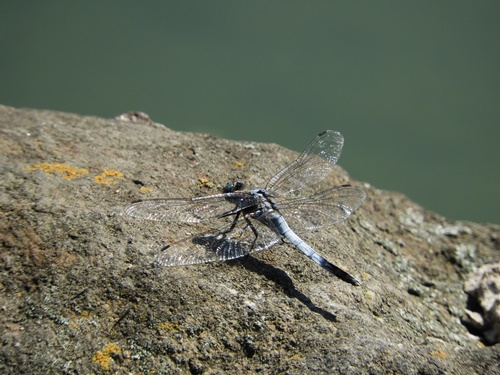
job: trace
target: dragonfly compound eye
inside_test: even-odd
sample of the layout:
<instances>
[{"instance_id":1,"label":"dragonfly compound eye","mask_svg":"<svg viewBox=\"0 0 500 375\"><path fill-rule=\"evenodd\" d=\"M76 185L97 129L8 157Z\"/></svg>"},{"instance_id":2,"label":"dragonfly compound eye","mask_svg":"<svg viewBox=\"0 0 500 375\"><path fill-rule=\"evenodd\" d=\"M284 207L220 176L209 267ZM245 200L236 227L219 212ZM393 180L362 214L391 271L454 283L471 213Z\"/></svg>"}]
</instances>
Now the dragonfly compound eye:
<instances>
[{"instance_id":1,"label":"dragonfly compound eye","mask_svg":"<svg viewBox=\"0 0 500 375\"><path fill-rule=\"evenodd\" d=\"M244 189L245 184L241 181L235 181L233 182L229 182L223 189L223 193L229 193Z\"/></svg>"}]
</instances>

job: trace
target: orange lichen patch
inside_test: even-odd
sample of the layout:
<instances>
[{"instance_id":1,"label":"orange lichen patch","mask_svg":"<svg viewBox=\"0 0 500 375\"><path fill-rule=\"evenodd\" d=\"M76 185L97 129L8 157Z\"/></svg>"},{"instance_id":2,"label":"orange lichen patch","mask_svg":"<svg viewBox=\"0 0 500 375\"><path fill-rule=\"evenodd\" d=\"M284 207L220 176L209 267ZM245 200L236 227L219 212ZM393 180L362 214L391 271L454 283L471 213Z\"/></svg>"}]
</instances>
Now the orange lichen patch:
<instances>
[{"instance_id":1,"label":"orange lichen patch","mask_svg":"<svg viewBox=\"0 0 500 375\"><path fill-rule=\"evenodd\" d=\"M144 193L149 193L153 190L149 188L143 186L143 187L140 188L140 190Z\"/></svg>"},{"instance_id":2,"label":"orange lichen patch","mask_svg":"<svg viewBox=\"0 0 500 375\"><path fill-rule=\"evenodd\" d=\"M234 165L235 168L241 168L245 165L241 162L235 162Z\"/></svg>"},{"instance_id":3,"label":"orange lichen patch","mask_svg":"<svg viewBox=\"0 0 500 375\"><path fill-rule=\"evenodd\" d=\"M205 187L212 188L216 185L213 182L208 179L204 178L199 178L198 180L198 184L202 187Z\"/></svg>"},{"instance_id":4,"label":"orange lichen patch","mask_svg":"<svg viewBox=\"0 0 500 375\"><path fill-rule=\"evenodd\" d=\"M165 322L163 323L159 323L157 326L158 329L165 332L173 332L178 330L178 326L169 322Z\"/></svg>"},{"instance_id":5,"label":"orange lichen patch","mask_svg":"<svg viewBox=\"0 0 500 375\"><path fill-rule=\"evenodd\" d=\"M41 163L35 165L32 167L26 167L25 170L32 171L40 170L45 173L52 174L59 173L65 180L71 180L82 175L85 175L89 173L88 170L70 166L71 165L65 164L59 164Z\"/></svg>"},{"instance_id":6,"label":"orange lichen patch","mask_svg":"<svg viewBox=\"0 0 500 375\"><path fill-rule=\"evenodd\" d=\"M447 358L447 354L443 351L441 350L437 350L435 351L431 351L430 354L435 357L443 359L445 359Z\"/></svg>"},{"instance_id":7,"label":"orange lichen patch","mask_svg":"<svg viewBox=\"0 0 500 375\"><path fill-rule=\"evenodd\" d=\"M102 173L94 177L95 182L100 183L98 184L108 185L106 186L117 184L116 178L124 178L124 176L121 172L114 170L106 170Z\"/></svg>"},{"instance_id":8,"label":"orange lichen patch","mask_svg":"<svg viewBox=\"0 0 500 375\"><path fill-rule=\"evenodd\" d=\"M111 356L119 354L121 352L121 348L117 345L113 343L110 343L103 347L103 349L96 352L92 359L92 362L98 363L104 371L109 371L109 368L111 360Z\"/></svg>"}]
</instances>

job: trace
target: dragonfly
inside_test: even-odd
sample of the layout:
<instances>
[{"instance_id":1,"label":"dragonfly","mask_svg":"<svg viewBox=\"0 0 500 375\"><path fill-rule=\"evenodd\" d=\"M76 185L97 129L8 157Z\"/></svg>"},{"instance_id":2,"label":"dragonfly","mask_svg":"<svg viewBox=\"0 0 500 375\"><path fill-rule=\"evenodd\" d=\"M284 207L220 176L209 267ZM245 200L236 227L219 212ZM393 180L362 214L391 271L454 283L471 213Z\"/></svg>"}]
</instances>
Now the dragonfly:
<instances>
[{"instance_id":1,"label":"dragonfly","mask_svg":"<svg viewBox=\"0 0 500 375\"><path fill-rule=\"evenodd\" d=\"M164 222L175 222L201 226L197 233L163 248L156 261L162 266L179 266L229 260L243 257L269 248L286 240L293 245L309 258L331 274L352 285L361 285L360 281L324 258L303 240L297 233L316 231L320 228L330 226L346 219L362 204L366 197L365 191L360 187L348 185L330 186L314 189L331 173L339 158L344 144L344 137L337 131L327 130L320 133L297 159L280 171L270 179L265 188L257 188L244 191L244 182L236 181L228 183L220 194L189 198L161 198L135 201L125 206L122 212L134 218Z\"/></svg>"}]
</instances>

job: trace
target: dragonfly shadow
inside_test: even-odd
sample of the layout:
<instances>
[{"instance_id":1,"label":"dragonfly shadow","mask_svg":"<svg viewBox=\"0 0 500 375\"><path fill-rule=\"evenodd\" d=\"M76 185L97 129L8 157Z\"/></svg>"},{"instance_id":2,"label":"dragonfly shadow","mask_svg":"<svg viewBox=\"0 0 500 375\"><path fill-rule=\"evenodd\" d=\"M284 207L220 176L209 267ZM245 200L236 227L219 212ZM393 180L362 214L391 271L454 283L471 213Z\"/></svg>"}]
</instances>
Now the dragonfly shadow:
<instances>
[{"instance_id":1,"label":"dragonfly shadow","mask_svg":"<svg viewBox=\"0 0 500 375\"><path fill-rule=\"evenodd\" d=\"M282 270L250 256L248 256L242 259L227 262L229 263L240 264L246 269L250 271L261 275L272 281L276 284L281 287L285 294L290 297L298 300L313 312L317 313L327 320L333 322L337 322L337 319L335 315L317 306L303 293L296 289L291 278Z\"/></svg>"}]
</instances>

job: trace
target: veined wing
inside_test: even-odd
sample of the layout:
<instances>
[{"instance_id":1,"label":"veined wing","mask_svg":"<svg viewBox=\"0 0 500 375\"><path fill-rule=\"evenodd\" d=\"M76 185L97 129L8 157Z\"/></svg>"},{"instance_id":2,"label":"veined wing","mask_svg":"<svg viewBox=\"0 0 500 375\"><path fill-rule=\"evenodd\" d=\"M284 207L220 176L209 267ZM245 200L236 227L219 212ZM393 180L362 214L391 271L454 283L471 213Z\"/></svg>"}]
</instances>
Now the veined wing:
<instances>
[{"instance_id":1,"label":"veined wing","mask_svg":"<svg viewBox=\"0 0 500 375\"><path fill-rule=\"evenodd\" d=\"M196 264L217 261L224 261L239 258L268 248L282 241L281 237L272 229L255 220L251 220L251 224L256 229L258 236L256 237L252 229L245 219L240 218L237 222L236 226L229 232L223 230L196 235L167 247L165 247L158 257L158 263L164 266L174 266Z\"/></svg>"},{"instance_id":2,"label":"veined wing","mask_svg":"<svg viewBox=\"0 0 500 375\"><path fill-rule=\"evenodd\" d=\"M351 215L354 210L359 207L366 197L365 191L359 187L354 186L342 186L325 189L310 196L285 199L280 201L278 205L278 209L288 224L294 231L313 230L340 222L344 220Z\"/></svg>"},{"instance_id":3,"label":"veined wing","mask_svg":"<svg viewBox=\"0 0 500 375\"><path fill-rule=\"evenodd\" d=\"M190 223L196 223L207 220L215 219L235 213L252 204L254 202L243 192L239 193L227 193L201 197L189 198L164 198L136 201L125 206L123 212L128 215L137 218L158 221L172 221ZM238 200L241 204L235 204Z\"/></svg>"},{"instance_id":4,"label":"veined wing","mask_svg":"<svg viewBox=\"0 0 500 375\"><path fill-rule=\"evenodd\" d=\"M292 192L300 190L307 186L319 183L331 172L339 158L342 150L344 139L340 133L335 131L328 130L319 134L306 149L297 159L275 175L268 183L266 189L274 195L278 196L282 196Z\"/></svg>"}]
</instances>

